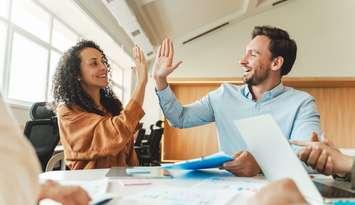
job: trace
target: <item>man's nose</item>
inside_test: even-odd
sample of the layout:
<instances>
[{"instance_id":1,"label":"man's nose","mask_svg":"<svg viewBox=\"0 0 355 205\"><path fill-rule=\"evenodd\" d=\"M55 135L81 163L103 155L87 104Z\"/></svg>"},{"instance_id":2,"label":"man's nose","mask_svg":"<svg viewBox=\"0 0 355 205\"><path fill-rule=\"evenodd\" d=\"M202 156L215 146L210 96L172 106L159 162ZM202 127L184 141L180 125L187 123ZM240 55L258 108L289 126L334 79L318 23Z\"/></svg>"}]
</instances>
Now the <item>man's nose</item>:
<instances>
[{"instance_id":1,"label":"man's nose","mask_svg":"<svg viewBox=\"0 0 355 205\"><path fill-rule=\"evenodd\" d=\"M243 65L247 64L246 57L247 56L243 56L239 61L240 66L241 65Z\"/></svg>"}]
</instances>

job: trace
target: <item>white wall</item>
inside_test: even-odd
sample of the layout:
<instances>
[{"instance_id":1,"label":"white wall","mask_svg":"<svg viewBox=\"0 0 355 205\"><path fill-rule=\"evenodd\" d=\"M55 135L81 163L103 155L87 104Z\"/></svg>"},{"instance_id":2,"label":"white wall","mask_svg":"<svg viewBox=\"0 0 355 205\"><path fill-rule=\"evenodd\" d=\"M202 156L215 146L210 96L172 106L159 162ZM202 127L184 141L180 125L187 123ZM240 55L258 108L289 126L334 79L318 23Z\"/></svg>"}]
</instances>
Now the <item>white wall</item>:
<instances>
[{"instance_id":1,"label":"white wall","mask_svg":"<svg viewBox=\"0 0 355 205\"><path fill-rule=\"evenodd\" d=\"M144 129L145 127L147 131L149 131L149 127L151 124L155 124L155 122L162 119L163 117L162 113L159 106L159 101L155 93L155 85L154 80L150 77L149 77L146 89L144 102L143 106L144 112L145 110L145 115L142 120L143 123L144 121Z\"/></svg>"},{"instance_id":2,"label":"white wall","mask_svg":"<svg viewBox=\"0 0 355 205\"><path fill-rule=\"evenodd\" d=\"M221 30L211 33L207 36L193 41L189 44L182 46L177 45L176 52L176 59L185 61L179 69L175 71L172 77L239 77L241 73L238 61L243 53L245 46L250 39L250 34L254 26L259 25L270 25L283 28L288 31L291 37L295 39L298 45L298 56L295 64L289 76L355 76L355 49L355 26L354 22L355 16L355 0L291 0L286 3L278 7L255 16L238 23L234 23Z\"/></svg>"}]
</instances>

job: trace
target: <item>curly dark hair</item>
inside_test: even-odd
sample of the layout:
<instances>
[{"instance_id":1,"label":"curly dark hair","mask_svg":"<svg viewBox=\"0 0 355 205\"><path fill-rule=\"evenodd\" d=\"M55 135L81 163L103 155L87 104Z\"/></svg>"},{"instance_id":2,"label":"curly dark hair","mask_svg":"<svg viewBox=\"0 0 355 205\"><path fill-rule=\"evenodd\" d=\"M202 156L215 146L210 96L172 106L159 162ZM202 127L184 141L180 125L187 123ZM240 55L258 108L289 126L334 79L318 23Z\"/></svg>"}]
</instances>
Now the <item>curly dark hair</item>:
<instances>
[{"instance_id":1,"label":"curly dark hair","mask_svg":"<svg viewBox=\"0 0 355 205\"><path fill-rule=\"evenodd\" d=\"M279 56L283 57L284 61L282 66L281 69L281 76L286 75L290 72L293 65L296 59L297 50L297 46L295 41L289 37L289 35L286 31L279 28L268 26L256 26L253 31L252 34L252 38L254 38L259 35L263 35L267 36L270 40L269 49L272 54L272 58L275 58Z\"/></svg>"},{"instance_id":2,"label":"curly dark hair","mask_svg":"<svg viewBox=\"0 0 355 205\"><path fill-rule=\"evenodd\" d=\"M54 98L54 107L58 106L60 103L64 103L66 105L70 108L74 105L78 106L84 110L88 112L95 113L101 115L107 114L99 109L95 104L93 100L82 88L78 79L80 76L80 67L81 61L80 54L83 49L88 48L92 48L96 49L101 52L103 56L103 60L108 68L108 72L110 73L110 66L107 60L106 56L103 51L95 42L88 40L81 40L74 46L64 53L59 62L54 76L53 81L52 90ZM113 115L117 115L121 112L122 108L122 104L120 100L116 97L111 88L111 82L109 82L108 86L100 90L100 100L102 105L107 111Z\"/></svg>"}]
</instances>

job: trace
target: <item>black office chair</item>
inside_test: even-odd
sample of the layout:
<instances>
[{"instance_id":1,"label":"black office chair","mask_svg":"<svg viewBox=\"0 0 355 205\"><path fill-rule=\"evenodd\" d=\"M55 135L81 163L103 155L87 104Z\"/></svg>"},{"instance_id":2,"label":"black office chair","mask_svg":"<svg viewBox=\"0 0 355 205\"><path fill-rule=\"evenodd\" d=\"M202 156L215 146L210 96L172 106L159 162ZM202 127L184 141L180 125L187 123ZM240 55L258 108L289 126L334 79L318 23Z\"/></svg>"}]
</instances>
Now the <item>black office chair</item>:
<instances>
[{"instance_id":1,"label":"black office chair","mask_svg":"<svg viewBox=\"0 0 355 205\"><path fill-rule=\"evenodd\" d=\"M156 166L160 165L161 159L160 159L161 154L160 143L162 136L163 132L162 121L157 121L155 125L151 125L150 128L150 135L146 135L145 133L145 129L141 129L138 134L135 145L135 149L139 160L140 166Z\"/></svg>"},{"instance_id":2,"label":"black office chair","mask_svg":"<svg viewBox=\"0 0 355 205\"><path fill-rule=\"evenodd\" d=\"M46 102L39 102L33 104L30 110L30 114L31 120L26 123L24 131L25 136L27 137L32 144L41 163L42 169L44 172L48 161L52 155L59 141L59 133L56 115L52 110L48 108Z\"/></svg>"},{"instance_id":3,"label":"black office chair","mask_svg":"<svg viewBox=\"0 0 355 205\"><path fill-rule=\"evenodd\" d=\"M151 131L150 138L150 145L151 161L151 165L155 166L160 165L161 161L161 149L160 144L164 129L162 126L163 121L160 120L156 122L155 126L153 125L150 126Z\"/></svg>"},{"instance_id":4,"label":"black office chair","mask_svg":"<svg viewBox=\"0 0 355 205\"><path fill-rule=\"evenodd\" d=\"M134 145L135 150L139 161L140 166L149 166L150 160L150 154L146 152L149 152L149 148L148 139L149 135L145 135L146 131L144 128L140 128L137 135Z\"/></svg>"}]
</instances>

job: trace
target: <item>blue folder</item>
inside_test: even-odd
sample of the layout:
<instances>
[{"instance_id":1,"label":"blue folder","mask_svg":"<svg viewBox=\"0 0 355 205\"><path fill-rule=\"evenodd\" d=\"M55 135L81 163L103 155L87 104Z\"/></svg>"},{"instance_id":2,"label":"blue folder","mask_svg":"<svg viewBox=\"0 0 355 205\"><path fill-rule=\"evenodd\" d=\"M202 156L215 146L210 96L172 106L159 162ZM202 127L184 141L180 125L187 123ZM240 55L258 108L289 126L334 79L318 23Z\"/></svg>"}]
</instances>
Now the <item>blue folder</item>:
<instances>
[{"instance_id":1,"label":"blue folder","mask_svg":"<svg viewBox=\"0 0 355 205\"><path fill-rule=\"evenodd\" d=\"M225 162L233 160L233 158L223 152L219 152L211 155L193 159L174 163L172 164L162 164L161 167L167 169L175 169L192 170L214 168L222 166Z\"/></svg>"}]
</instances>

